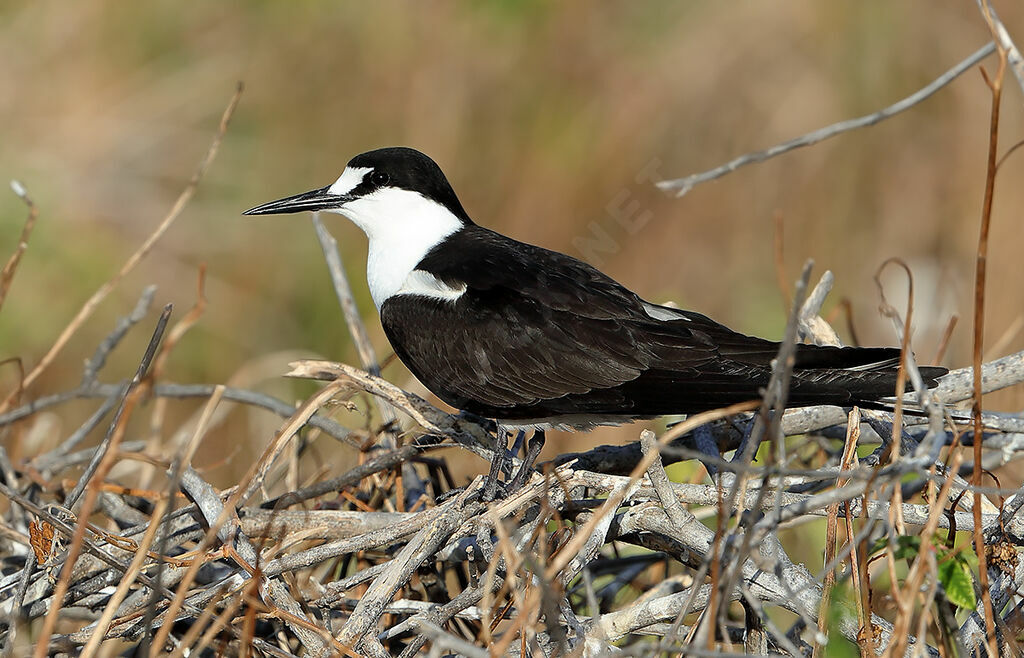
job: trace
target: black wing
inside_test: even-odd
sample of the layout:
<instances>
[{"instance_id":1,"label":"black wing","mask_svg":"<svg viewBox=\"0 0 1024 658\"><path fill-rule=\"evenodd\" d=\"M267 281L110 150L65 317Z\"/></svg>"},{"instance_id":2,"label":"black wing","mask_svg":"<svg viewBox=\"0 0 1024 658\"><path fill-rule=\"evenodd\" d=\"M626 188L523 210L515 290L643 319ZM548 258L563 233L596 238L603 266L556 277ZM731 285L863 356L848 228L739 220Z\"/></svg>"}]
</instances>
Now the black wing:
<instances>
[{"instance_id":1,"label":"black wing","mask_svg":"<svg viewBox=\"0 0 1024 658\"><path fill-rule=\"evenodd\" d=\"M437 249L422 261L419 268L456 287L466 283L466 293L454 302L400 295L387 300L381 310L382 323L397 353L424 384L452 405L464 409L529 407L543 401L614 388L638 378L658 362L672 362L674 370L696 377L700 367L716 359L715 345L680 328L657 335L643 328L643 302L634 294L596 270L567 256L520 243L478 227L471 227L445 243L446 258Z\"/></svg>"},{"instance_id":2,"label":"black wing","mask_svg":"<svg viewBox=\"0 0 1024 658\"><path fill-rule=\"evenodd\" d=\"M778 351L778 343L739 334L699 314L652 305L594 268L569 256L515 241L480 227L472 226L456 234L424 258L418 267L454 287L466 286L466 292L455 301L400 295L388 299L381 307L382 324L398 356L428 388L452 406L484 416L508 420L570 415L613 415L634 417L693 412L757 398L770 375L770 363ZM851 390L850 379L871 385L871 399L892 394L892 361L900 353L889 349L822 348L800 346L797 357L798 374L793 382L793 404L852 403L869 392ZM858 368L856 373L835 369Z\"/></svg>"}]
</instances>

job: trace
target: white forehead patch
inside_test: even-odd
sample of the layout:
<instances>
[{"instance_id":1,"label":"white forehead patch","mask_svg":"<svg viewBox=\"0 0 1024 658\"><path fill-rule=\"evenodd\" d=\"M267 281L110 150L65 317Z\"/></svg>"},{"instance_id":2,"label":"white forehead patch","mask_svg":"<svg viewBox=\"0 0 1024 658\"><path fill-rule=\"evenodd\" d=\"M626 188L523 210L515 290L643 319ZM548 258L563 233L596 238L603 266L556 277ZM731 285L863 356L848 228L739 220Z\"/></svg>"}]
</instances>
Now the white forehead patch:
<instances>
[{"instance_id":1,"label":"white forehead patch","mask_svg":"<svg viewBox=\"0 0 1024 658\"><path fill-rule=\"evenodd\" d=\"M373 169L372 167L346 167L339 178L330 187L328 191L332 194L337 195L343 195L349 193L364 180L365 175Z\"/></svg>"}]
</instances>

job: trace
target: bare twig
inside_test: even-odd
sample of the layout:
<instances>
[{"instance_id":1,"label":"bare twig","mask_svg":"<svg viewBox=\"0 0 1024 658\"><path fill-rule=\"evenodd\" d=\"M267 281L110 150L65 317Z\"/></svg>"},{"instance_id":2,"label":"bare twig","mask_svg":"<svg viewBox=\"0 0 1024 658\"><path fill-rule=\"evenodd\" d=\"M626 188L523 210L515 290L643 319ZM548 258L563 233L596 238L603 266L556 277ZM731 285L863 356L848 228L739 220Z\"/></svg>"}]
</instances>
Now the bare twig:
<instances>
[{"instance_id":1,"label":"bare twig","mask_svg":"<svg viewBox=\"0 0 1024 658\"><path fill-rule=\"evenodd\" d=\"M673 491L658 452L659 445L653 432L645 429L641 434L641 444L645 454L653 452L654 457L647 471L648 475L666 513L671 521L678 526L682 527L694 519L693 515L685 511L680 505Z\"/></svg>"},{"instance_id":2,"label":"bare twig","mask_svg":"<svg viewBox=\"0 0 1024 658\"><path fill-rule=\"evenodd\" d=\"M35 223L38 216L38 209L21 183L15 180L11 180L11 187L14 192L28 207L28 215L22 230L17 247L0 272L0 307L1 309L8 293L16 271L22 257L28 246L28 241L34 228Z\"/></svg>"},{"instance_id":3,"label":"bare twig","mask_svg":"<svg viewBox=\"0 0 1024 658\"><path fill-rule=\"evenodd\" d=\"M745 165L764 161L797 148L811 145L840 134L876 124L913 106L927 98L995 51L995 44L989 43L918 91L904 99L877 112L854 119L839 122L764 150L746 154L711 170L678 179L659 182L657 186L663 190L673 192L680 198L697 185L723 176Z\"/></svg>"},{"instance_id":4,"label":"bare twig","mask_svg":"<svg viewBox=\"0 0 1024 658\"><path fill-rule=\"evenodd\" d=\"M290 364L292 370L285 376L350 382L370 394L384 398L391 404L405 412L421 427L430 432L451 437L465 447L488 460L492 457L493 440L481 426L466 419L443 412L416 395L404 391L383 379L347 365L322 361L298 361Z\"/></svg>"},{"instance_id":5,"label":"bare twig","mask_svg":"<svg viewBox=\"0 0 1024 658\"><path fill-rule=\"evenodd\" d=\"M129 397L139 386L146 375L155 353L148 350L134 377L126 383L120 396L120 404L109 427L106 435L101 443L101 449L97 451L82 476L68 495L64 502L65 507L71 509L75 508L80 497L93 476L112 448L116 451L116 447L112 447L114 433L122 426L121 420L129 404ZM158 320L153 339L150 344L150 349L154 350L158 346L172 309L171 305L166 305Z\"/></svg>"},{"instance_id":6,"label":"bare twig","mask_svg":"<svg viewBox=\"0 0 1024 658\"><path fill-rule=\"evenodd\" d=\"M1015 76L1019 85L1024 93L1024 57L1010 36L1008 31L989 2L985 0L977 0L978 5L993 34L996 42L1005 53L1009 67Z\"/></svg>"},{"instance_id":7,"label":"bare twig","mask_svg":"<svg viewBox=\"0 0 1024 658\"><path fill-rule=\"evenodd\" d=\"M167 305L159 319L155 330L134 378L125 392L124 400L111 426L111 430L104 442L107 446L105 450L97 451L98 462L90 476L81 478L80 483L88 483L92 485L84 489L87 493L79 513L79 519L66 560L53 597L53 604L45 619L34 653L35 658L41 658L46 655L50 636L53 632L64 595L70 583L71 573L82 546L88 519L94 507L100 484L113 465L118 453L118 447L124 434L125 426L120 420L123 412L130 409L137 402L137 398L131 397L131 393L138 391L138 385L146 374L155 355L171 312L171 306Z\"/></svg>"},{"instance_id":8,"label":"bare twig","mask_svg":"<svg viewBox=\"0 0 1024 658\"><path fill-rule=\"evenodd\" d=\"M114 276L101 286L85 303L35 367L25 377L23 385L26 389L48 368L73 335L124 277L128 275L148 254L156 243L166 232L194 195L200 182L216 155L241 96L243 86L240 82L222 116L215 137L192 177L169 212L154 231ZM9 395L0 406L0 414L10 406L13 396Z\"/></svg>"},{"instance_id":9,"label":"bare twig","mask_svg":"<svg viewBox=\"0 0 1024 658\"><path fill-rule=\"evenodd\" d=\"M0 541L15 551L0 551L0 605L25 619L0 628L0 642L9 653L14 632L46 616L36 651L95 654L111 638L143 655L207 653L402 656L455 652L465 655L593 655L615 652L726 655L744 648L764 655L820 653L828 633L895 655L940 655L925 639L956 640L972 651L988 641L992 625L1013 624L1024 568L1010 563L1024 540L1024 500L1017 482L961 478L975 463L984 468L1024 458L1024 416L982 412L984 431L967 432L933 412L944 402L969 399L980 389L995 390L1024 382L1024 352L950 373L929 397L908 396L899 403L915 411L905 432L889 415L821 407L782 413L795 332L825 345L839 342L820 312L833 280L828 272L802 305L806 276L796 294L787 331L753 438L742 444L754 404L693 416L659 436L645 430L638 445L610 446L561 458L502 499L486 506L476 501L481 482L457 491L441 448L458 444L489 460L495 447L486 422L450 415L382 379L332 240L316 225L363 368L312 361L296 363L292 374L331 382L299 407L235 386L168 384L154 366L143 385L98 380L106 358L145 313L151 291L99 346L75 389L30 400L0 414L0 429L77 399L89 401L91 417L48 453L0 455L0 492L18 512L0 516ZM258 406L288 418L266 452L249 458L246 475L221 492L205 479L211 472L191 463L204 436L218 421L225 400ZM990 610L1006 611L1003 620L982 606L959 628L939 581L942 562L929 538L966 532L985 536ZM399 430L388 418L379 432L346 428L316 412L322 401L342 390L370 394L381 409L401 409L412 421L393 449L372 443ZM364 449L340 476L321 466L303 482L294 437L307 424ZM85 451L76 446L123 400L126 407L142 401L142 393L157 397L153 435L171 433L173 441L158 448L122 441L131 407L113 419L107 440ZM902 526L925 543L905 576L895 568L893 540L883 553L892 580L893 614L870 600L874 536L893 538ZM826 550L820 575L795 562L787 528L825 518ZM663 464L696 457L716 472L713 481L670 482ZM202 410L174 429L161 407L171 398L203 398ZM894 431L899 448L886 460L881 449L857 462L858 445L888 444ZM146 475L119 483L120 469L103 477L114 455ZM1001 496L1014 492L1001 511L968 504L977 494ZM60 479L68 468L93 461L77 486ZM763 436L774 441L765 464L749 458ZM49 635L56 609L68 620L69 635ZM742 603L746 617L740 624L721 613L734 601ZM893 317L908 356L909 321ZM77 521L55 505L77 501L82 508ZM859 610L838 586L852 578ZM274 478L283 454L291 456L286 478ZM969 440L984 458L965 466ZM778 625L780 609L796 621L788 631ZM406 501L409 474L424 481ZM719 533L705 523L716 513L722 517ZM776 267L783 272L780 220ZM198 310L175 328L178 336L198 314ZM691 432L703 426L704 451ZM148 484L167 472L166 487ZM739 459L720 456L739 447ZM813 430L805 439L780 440ZM73 615L90 617L72 626Z\"/></svg>"},{"instance_id":10,"label":"bare twig","mask_svg":"<svg viewBox=\"0 0 1024 658\"><path fill-rule=\"evenodd\" d=\"M391 566L378 576L362 598L337 639L345 646L354 649L358 647L365 634L383 613L386 605L406 582L422 561L430 556L449 540L450 536L465 524L468 519L483 510L481 503L467 503L469 494L479 489L482 479L478 478L476 482L448 504L445 511L437 516L431 524L419 532L394 559Z\"/></svg>"}]
</instances>

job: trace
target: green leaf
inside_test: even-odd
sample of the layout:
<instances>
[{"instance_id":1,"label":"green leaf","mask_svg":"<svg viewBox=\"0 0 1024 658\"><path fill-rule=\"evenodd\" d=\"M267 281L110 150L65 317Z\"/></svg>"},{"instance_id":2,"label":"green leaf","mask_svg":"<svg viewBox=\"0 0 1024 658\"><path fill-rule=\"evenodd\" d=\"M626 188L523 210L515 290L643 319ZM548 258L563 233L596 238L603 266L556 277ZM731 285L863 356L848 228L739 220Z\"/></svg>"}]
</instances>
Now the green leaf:
<instances>
[{"instance_id":1,"label":"green leaf","mask_svg":"<svg viewBox=\"0 0 1024 658\"><path fill-rule=\"evenodd\" d=\"M939 580L945 590L947 598L954 604L961 608L973 610L976 606L976 601L971 570L963 560L957 559L951 559L938 564L938 572Z\"/></svg>"},{"instance_id":2,"label":"green leaf","mask_svg":"<svg viewBox=\"0 0 1024 658\"><path fill-rule=\"evenodd\" d=\"M965 549L956 552L955 559L962 564L966 565L969 568L976 568L978 565L978 559L974 551Z\"/></svg>"},{"instance_id":3,"label":"green leaf","mask_svg":"<svg viewBox=\"0 0 1024 658\"><path fill-rule=\"evenodd\" d=\"M895 539L894 559L912 559L916 557L920 551L920 536L900 536ZM870 552L873 555L883 552L888 548L889 543L887 538L881 538L874 543Z\"/></svg>"}]
</instances>

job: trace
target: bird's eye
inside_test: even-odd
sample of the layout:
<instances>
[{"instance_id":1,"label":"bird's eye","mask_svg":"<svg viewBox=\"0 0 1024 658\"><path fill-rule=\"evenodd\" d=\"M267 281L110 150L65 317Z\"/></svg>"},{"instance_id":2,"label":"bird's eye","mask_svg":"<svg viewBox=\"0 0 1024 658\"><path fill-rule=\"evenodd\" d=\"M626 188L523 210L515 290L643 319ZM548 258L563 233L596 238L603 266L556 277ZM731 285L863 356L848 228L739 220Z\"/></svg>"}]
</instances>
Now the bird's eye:
<instances>
[{"instance_id":1,"label":"bird's eye","mask_svg":"<svg viewBox=\"0 0 1024 658\"><path fill-rule=\"evenodd\" d=\"M379 171L372 171L369 177L369 180L373 185L378 187L386 185L390 182L390 177L387 172Z\"/></svg>"}]
</instances>

